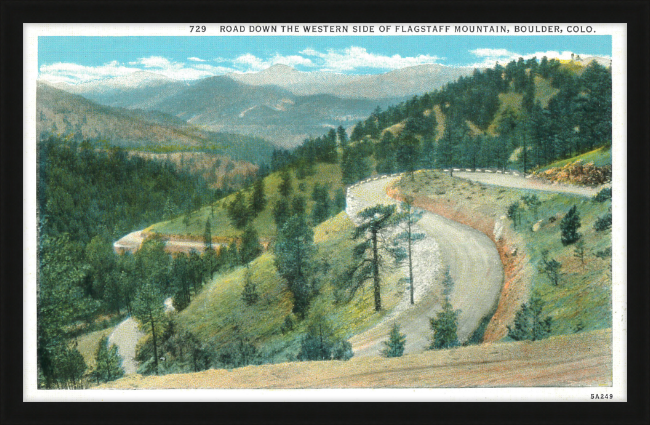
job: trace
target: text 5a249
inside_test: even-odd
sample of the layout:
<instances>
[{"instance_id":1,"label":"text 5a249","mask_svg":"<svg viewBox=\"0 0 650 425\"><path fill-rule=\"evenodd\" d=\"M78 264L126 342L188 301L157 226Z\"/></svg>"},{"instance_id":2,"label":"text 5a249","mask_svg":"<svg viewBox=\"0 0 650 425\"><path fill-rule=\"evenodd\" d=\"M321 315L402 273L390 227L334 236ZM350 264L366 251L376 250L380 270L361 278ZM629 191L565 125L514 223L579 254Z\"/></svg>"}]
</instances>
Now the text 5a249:
<instances>
[{"instance_id":1,"label":"text 5a249","mask_svg":"<svg viewBox=\"0 0 650 425\"><path fill-rule=\"evenodd\" d=\"M206 32L207 27L203 25L203 26L198 25L196 26L190 26L190 32L194 32L197 33L202 32Z\"/></svg>"},{"instance_id":2,"label":"text 5a249","mask_svg":"<svg viewBox=\"0 0 650 425\"><path fill-rule=\"evenodd\" d=\"M610 400L613 399L613 394L591 394L591 399L606 399Z\"/></svg>"}]
</instances>

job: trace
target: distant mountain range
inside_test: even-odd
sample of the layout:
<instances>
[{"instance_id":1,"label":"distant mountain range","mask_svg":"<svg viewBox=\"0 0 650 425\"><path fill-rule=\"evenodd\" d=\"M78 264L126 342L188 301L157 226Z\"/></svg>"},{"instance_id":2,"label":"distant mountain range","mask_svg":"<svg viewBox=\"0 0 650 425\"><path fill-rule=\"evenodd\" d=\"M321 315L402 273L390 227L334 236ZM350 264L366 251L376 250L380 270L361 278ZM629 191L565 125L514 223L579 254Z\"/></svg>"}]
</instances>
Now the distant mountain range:
<instances>
[{"instance_id":1,"label":"distant mountain range","mask_svg":"<svg viewBox=\"0 0 650 425\"><path fill-rule=\"evenodd\" d=\"M260 72L242 74L232 73L227 76L237 81L254 86L272 85L284 88L296 95L302 96L320 94L327 94L343 98L370 99L403 98L439 89L446 83L457 80L461 76L471 75L475 68L469 67L452 67L435 64L419 65L400 69L381 74L371 75L349 75L326 72L301 72L285 65L278 64Z\"/></svg>"},{"instance_id":2,"label":"distant mountain range","mask_svg":"<svg viewBox=\"0 0 650 425\"><path fill-rule=\"evenodd\" d=\"M471 75L472 68L448 67L440 65L426 65L410 67L377 75L348 75L325 72L301 72L284 65L275 65L261 72L211 77L190 83L174 80L151 72L136 72L126 76L75 85L60 83L51 86L106 106L143 110L134 115L146 120L152 118L143 116L144 111L160 111L168 122L171 116L208 131L233 133L264 138L281 147L294 147L310 136L319 136L329 129L342 125L347 128L368 116L378 106L384 108L413 96L439 88L463 75ZM125 131L136 131L128 125L124 128L114 128L114 137L125 138ZM97 129L86 128L86 133L97 134Z\"/></svg>"},{"instance_id":3,"label":"distant mountain range","mask_svg":"<svg viewBox=\"0 0 650 425\"><path fill-rule=\"evenodd\" d=\"M56 134L65 135L80 140L106 140L111 144L121 146L127 149L149 150L153 152L161 152L179 150L206 150L236 159L256 163L269 160L274 146L266 140L254 137L208 131L189 124L180 118L154 110L127 109L101 105L79 95L75 95L42 83L37 84L37 135Z\"/></svg>"}]
</instances>

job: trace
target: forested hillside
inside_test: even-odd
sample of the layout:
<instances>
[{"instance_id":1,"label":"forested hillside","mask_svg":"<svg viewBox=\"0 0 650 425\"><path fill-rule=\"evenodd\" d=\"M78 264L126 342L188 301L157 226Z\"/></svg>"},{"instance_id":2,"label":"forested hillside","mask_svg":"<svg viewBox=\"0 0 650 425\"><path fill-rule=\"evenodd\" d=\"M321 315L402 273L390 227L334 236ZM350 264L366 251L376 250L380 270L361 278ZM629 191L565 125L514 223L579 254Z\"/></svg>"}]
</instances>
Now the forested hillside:
<instances>
[{"instance_id":1,"label":"forested hillside","mask_svg":"<svg viewBox=\"0 0 650 425\"><path fill-rule=\"evenodd\" d=\"M536 167L611 143L611 102L612 94L611 71L593 61L585 67L573 63L561 64L558 60L543 58L540 63L535 58L525 61L521 58L506 65L475 72L471 77L463 77L439 90L418 96L384 111L377 109L371 117L355 126L351 139L355 142L369 138L382 141L376 146L375 157L380 156L385 165L380 166L387 171L402 163L415 161L403 157L407 145L414 145L410 149L420 153L420 163L413 167L515 168L526 172ZM421 143L414 143L412 136L421 139ZM443 130L436 133L436 128L441 125Z\"/></svg>"},{"instance_id":2,"label":"forested hillside","mask_svg":"<svg viewBox=\"0 0 650 425\"><path fill-rule=\"evenodd\" d=\"M369 118L356 124L352 130L349 144L345 135L338 140L343 151L342 169L347 184L369 174L368 166L362 159L374 156L377 172L386 173L424 168L485 168L516 169L527 172L551 162L611 144L611 72L594 61L585 67L573 62L563 64L557 60L544 58L539 62L535 58L525 61L521 58L506 65L475 72L471 77L462 77L438 90L417 96L383 111L378 107ZM318 155L316 150L331 147L334 134L331 130L327 135L306 141L291 154L274 153L275 163L290 161L311 161Z\"/></svg>"},{"instance_id":3,"label":"forested hillside","mask_svg":"<svg viewBox=\"0 0 650 425\"><path fill-rule=\"evenodd\" d=\"M129 156L117 147L108 152L96 152L88 143L76 144L52 138L38 143L38 175L37 198L39 227L38 326L39 349L38 360L43 385L47 387L77 385L86 368L74 347L71 337L103 325L97 321L102 317L107 320L133 309L141 276L137 274L156 267L139 258L138 267L131 256L114 256L112 242L117 236L187 209L195 209L217 195L199 179L189 174L175 171L173 165Z\"/></svg>"}]
</instances>

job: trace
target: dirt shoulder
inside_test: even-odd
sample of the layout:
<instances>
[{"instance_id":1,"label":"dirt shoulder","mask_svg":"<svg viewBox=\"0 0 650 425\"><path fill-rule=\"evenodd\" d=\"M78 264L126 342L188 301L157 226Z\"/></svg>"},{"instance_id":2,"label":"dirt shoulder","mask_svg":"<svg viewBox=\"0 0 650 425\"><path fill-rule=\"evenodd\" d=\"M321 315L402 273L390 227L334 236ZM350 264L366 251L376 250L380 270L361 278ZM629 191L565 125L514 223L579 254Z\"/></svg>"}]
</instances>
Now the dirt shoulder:
<instances>
[{"instance_id":1,"label":"dirt shoulder","mask_svg":"<svg viewBox=\"0 0 650 425\"><path fill-rule=\"evenodd\" d=\"M353 358L348 361L299 362L247 367L233 370L211 370L197 373L157 376L132 375L96 388L139 389L284 388L424 388L447 387L532 387L547 386L568 387L591 386L612 386L611 343L611 328L566 336L560 336L534 342L494 343L407 355L400 358Z\"/></svg>"}]
</instances>

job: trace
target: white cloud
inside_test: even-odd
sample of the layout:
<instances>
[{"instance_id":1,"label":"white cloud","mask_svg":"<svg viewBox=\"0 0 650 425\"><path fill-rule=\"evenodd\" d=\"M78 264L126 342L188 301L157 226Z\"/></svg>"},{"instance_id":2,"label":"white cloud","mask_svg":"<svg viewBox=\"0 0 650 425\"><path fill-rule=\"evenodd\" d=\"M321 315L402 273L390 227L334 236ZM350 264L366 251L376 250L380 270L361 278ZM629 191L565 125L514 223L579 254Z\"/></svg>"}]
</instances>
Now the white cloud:
<instances>
[{"instance_id":1,"label":"white cloud","mask_svg":"<svg viewBox=\"0 0 650 425\"><path fill-rule=\"evenodd\" d=\"M304 50L299 53L309 56L319 58L318 64L321 65L323 71L332 71L336 72L349 71L353 71L358 68L395 69L418 65L435 63L442 58L430 55L407 56L403 57L397 54L389 56L371 53L364 48L352 46L348 48L340 50L329 50L325 53L320 52L310 48Z\"/></svg>"},{"instance_id":2,"label":"white cloud","mask_svg":"<svg viewBox=\"0 0 650 425\"><path fill-rule=\"evenodd\" d=\"M205 62L206 60L196 57L190 57L186 59L188 59L188 60L196 62Z\"/></svg>"},{"instance_id":3,"label":"white cloud","mask_svg":"<svg viewBox=\"0 0 650 425\"><path fill-rule=\"evenodd\" d=\"M174 62L164 57L156 56L151 56L131 62L126 66L114 61L95 67L69 63L57 63L49 65L42 65L39 70L39 79L52 83L64 82L70 84L77 84L92 81L128 75L134 72L145 71L156 73L175 80L193 80L233 72L234 68L218 67L201 63L188 63Z\"/></svg>"},{"instance_id":4,"label":"white cloud","mask_svg":"<svg viewBox=\"0 0 650 425\"><path fill-rule=\"evenodd\" d=\"M291 55L285 56L277 54L268 60L264 60L254 55L248 53L238 57L232 61L234 66L235 66L246 72L259 71L269 68L269 67L277 64L281 64L289 66L295 66L300 65L309 67L313 67L314 63L310 59L297 55Z\"/></svg>"},{"instance_id":5,"label":"white cloud","mask_svg":"<svg viewBox=\"0 0 650 425\"><path fill-rule=\"evenodd\" d=\"M64 82L71 84L76 84L96 80L127 75L140 70L139 68L121 66L116 60L102 65L93 67L70 63L56 63L48 65L44 64L39 69L39 79L53 83Z\"/></svg>"}]
</instances>

